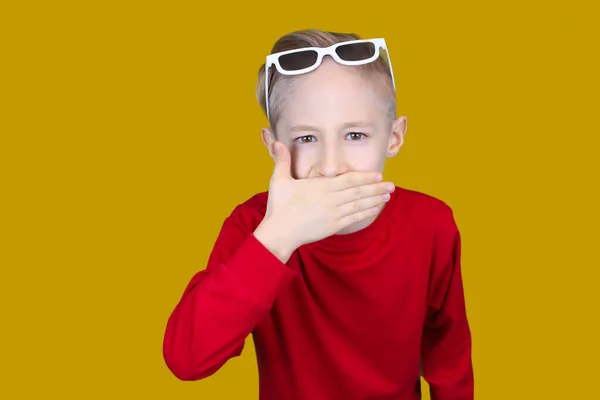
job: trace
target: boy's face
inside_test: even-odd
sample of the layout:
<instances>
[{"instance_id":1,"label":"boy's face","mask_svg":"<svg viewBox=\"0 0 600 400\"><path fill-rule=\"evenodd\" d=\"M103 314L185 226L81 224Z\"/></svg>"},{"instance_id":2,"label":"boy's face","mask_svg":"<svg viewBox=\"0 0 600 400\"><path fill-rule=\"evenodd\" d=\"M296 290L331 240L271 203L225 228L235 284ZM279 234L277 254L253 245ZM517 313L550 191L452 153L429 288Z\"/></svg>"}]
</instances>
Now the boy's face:
<instances>
[{"instance_id":1,"label":"boy's face","mask_svg":"<svg viewBox=\"0 0 600 400\"><path fill-rule=\"evenodd\" d=\"M320 177L333 177L351 171L383 171L385 159L396 155L402 144L406 128L406 117L401 117L394 121L390 121L387 101L375 89L375 85L347 66L342 66L326 58L318 69L308 74L296 77L287 90L279 120L275 128L277 139L270 129L263 129L263 141L270 150L274 139L283 142L290 151L292 158L292 176L298 179Z\"/></svg>"}]
</instances>

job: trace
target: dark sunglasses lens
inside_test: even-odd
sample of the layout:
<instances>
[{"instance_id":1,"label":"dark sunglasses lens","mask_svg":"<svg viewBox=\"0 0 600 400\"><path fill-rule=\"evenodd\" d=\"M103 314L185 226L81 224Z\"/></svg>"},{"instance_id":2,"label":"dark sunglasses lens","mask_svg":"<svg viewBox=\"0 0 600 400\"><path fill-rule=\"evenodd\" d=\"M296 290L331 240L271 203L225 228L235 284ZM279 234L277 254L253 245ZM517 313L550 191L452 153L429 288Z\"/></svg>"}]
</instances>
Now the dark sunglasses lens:
<instances>
[{"instance_id":1,"label":"dark sunglasses lens","mask_svg":"<svg viewBox=\"0 0 600 400\"><path fill-rule=\"evenodd\" d=\"M342 45L336 48L336 53L342 60L347 61L360 61L368 59L374 56L376 51L375 45L372 43L350 43L352 44Z\"/></svg>"},{"instance_id":2,"label":"dark sunglasses lens","mask_svg":"<svg viewBox=\"0 0 600 400\"><path fill-rule=\"evenodd\" d=\"M295 71L310 67L316 63L318 56L317 52L313 50L308 50L304 51L298 52L283 55L279 57L279 63L281 67L285 70L290 71Z\"/></svg>"}]
</instances>

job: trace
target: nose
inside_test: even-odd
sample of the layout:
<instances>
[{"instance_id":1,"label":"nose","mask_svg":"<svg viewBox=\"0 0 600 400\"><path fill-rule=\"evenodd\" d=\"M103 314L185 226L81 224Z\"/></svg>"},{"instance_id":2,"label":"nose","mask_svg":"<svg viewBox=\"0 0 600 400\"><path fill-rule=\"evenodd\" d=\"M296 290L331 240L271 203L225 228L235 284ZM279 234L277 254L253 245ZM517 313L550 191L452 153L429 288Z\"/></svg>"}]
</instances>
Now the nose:
<instances>
[{"instance_id":1,"label":"nose","mask_svg":"<svg viewBox=\"0 0 600 400\"><path fill-rule=\"evenodd\" d=\"M321 147L321 152L317 166L317 172L320 176L327 177L335 177L348 171L349 169L341 146L332 145L329 145Z\"/></svg>"}]
</instances>

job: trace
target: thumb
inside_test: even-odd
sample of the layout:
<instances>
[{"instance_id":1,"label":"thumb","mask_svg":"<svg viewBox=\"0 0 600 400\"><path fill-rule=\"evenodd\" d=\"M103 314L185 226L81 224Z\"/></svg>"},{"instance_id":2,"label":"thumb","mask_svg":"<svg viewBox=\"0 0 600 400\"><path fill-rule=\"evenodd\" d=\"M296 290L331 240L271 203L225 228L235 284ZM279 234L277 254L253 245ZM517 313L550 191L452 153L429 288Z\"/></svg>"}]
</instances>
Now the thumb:
<instances>
[{"instance_id":1,"label":"thumb","mask_svg":"<svg viewBox=\"0 0 600 400\"><path fill-rule=\"evenodd\" d=\"M282 143L277 141L273 143L273 157L275 164L273 176L280 178L291 178L291 156L286 146Z\"/></svg>"}]
</instances>

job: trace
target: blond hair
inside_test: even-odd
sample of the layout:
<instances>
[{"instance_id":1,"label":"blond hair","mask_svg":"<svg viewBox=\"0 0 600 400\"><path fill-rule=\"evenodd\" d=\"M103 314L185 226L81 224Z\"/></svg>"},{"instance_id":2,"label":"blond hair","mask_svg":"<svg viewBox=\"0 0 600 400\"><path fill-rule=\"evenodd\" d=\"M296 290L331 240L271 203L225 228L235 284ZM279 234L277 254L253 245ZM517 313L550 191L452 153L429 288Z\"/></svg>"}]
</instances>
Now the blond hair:
<instances>
[{"instance_id":1,"label":"blond hair","mask_svg":"<svg viewBox=\"0 0 600 400\"><path fill-rule=\"evenodd\" d=\"M277 40L272 49L270 54L299 48L312 47L327 47L342 42L362 39L359 35L349 33L338 33L312 29L307 29L289 33ZM269 108L271 127L275 126L280 116L281 109L284 103L286 89L294 78L282 75L273 67L269 70L269 105L266 104L265 85L265 63L259 68L256 87L256 96L259 104L266 115ZM364 76L371 78L377 89L386 97L390 122L396 118L396 99L389 68L384 58L379 57L375 62L355 67Z\"/></svg>"}]
</instances>

